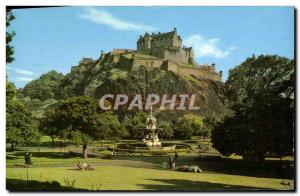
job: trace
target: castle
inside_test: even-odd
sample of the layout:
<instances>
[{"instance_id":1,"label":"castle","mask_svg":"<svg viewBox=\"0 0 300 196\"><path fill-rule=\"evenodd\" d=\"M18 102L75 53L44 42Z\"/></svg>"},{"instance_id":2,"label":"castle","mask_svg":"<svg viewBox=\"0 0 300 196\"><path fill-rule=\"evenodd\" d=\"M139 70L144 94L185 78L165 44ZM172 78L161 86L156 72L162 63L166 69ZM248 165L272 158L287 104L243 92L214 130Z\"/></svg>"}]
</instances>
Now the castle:
<instances>
[{"instance_id":1,"label":"castle","mask_svg":"<svg viewBox=\"0 0 300 196\"><path fill-rule=\"evenodd\" d=\"M151 35L146 32L144 36L140 36L137 42L137 51L141 53L157 57L163 59L167 59L173 61L182 62L184 63L195 64L194 57L194 55L192 47L186 48L187 47L182 47L182 41L181 37L177 34L177 31L175 27L174 30L170 32L162 33L158 32L157 34L152 33Z\"/></svg>"},{"instance_id":2,"label":"castle","mask_svg":"<svg viewBox=\"0 0 300 196\"><path fill-rule=\"evenodd\" d=\"M114 49L106 54L101 50L101 55L97 63L96 67L101 67L102 63L108 63L116 65L118 67L131 67L132 70L138 70L140 67L142 65L150 69L154 68L158 68L187 76L190 76L198 78L203 78L213 80L221 80L222 72L216 74L215 64L210 65L206 64L197 64L194 59L194 55L192 47L186 47L182 46L182 41L181 37L177 33L176 27L174 30L170 32L153 34L145 33L145 36L140 36L137 42L137 50L127 49ZM88 65L92 64L93 60L88 58L83 58L80 63L80 65ZM75 69L78 66L74 66Z\"/></svg>"}]
</instances>

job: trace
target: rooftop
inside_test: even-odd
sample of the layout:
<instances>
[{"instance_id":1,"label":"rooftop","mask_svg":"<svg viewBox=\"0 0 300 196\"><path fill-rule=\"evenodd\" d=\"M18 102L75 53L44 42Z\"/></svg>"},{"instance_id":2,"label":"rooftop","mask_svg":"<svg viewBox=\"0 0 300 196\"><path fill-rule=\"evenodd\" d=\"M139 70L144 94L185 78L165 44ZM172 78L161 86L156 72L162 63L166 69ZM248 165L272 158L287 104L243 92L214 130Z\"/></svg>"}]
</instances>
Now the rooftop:
<instances>
[{"instance_id":1,"label":"rooftop","mask_svg":"<svg viewBox=\"0 0 300 196\"><path fill-rule=\"evenodd\" d=\"M151 36L147 31L143 37L141 35L140 37L138 41L138 42L143 40L144 38L148 37L152 37L154 39L172 39L176 32L177 32L176 28L175 27L173 31L163 33L159 32L155 34L156 33L152 33ZM180 36L178 36L180 40L181 40Z\"/></svg>"}]
</instances>

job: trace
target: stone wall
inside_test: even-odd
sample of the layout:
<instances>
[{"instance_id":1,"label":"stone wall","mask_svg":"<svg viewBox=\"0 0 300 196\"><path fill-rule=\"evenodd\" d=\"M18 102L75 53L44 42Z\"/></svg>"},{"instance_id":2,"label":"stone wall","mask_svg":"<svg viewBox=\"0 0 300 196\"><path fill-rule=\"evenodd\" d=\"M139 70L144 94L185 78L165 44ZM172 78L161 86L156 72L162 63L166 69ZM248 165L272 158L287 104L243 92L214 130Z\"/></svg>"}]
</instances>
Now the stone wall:
<instances>
[{"instance_id":1,"label":"stone wall","mask_svg":"<svg viewBox=\"0 0 300 196\"><path fill-rule=\"evenodd\" d=\"M200 77L213 80L221 80L220 74L216 73L214 69L215 68L210 67L202 66L204 67L194 68L183 68L181 67L177 69L177 72L181 74L192 76L197 77L195 78L200 78Z\"/></svg>"},{"instance_id":2,"label":"stone wall","mask_svg":"<svg viewBox=\"0 0 300 196\"><path fill-rule=\"evenodd\" d=\"M114 50L110 53L115 54L121 54L134 51L135 50L127 49L112 49Z\"/></svg>"},{"instance_id":3,"label":"stone wall","mask_svg":"<svg viewBox=\"0 0 300 196\"><path fill-rule=\"evenodd\" d=\"M157 48L155 49L151 49L150 55L160 58L165 59L165 49L163 48Z\"/></svg>"},{"instance_id":4,"label":"stone wall","mask_svg":"<svg viewBox=\"0 0 300 196\"><path fill-rule=\"evenodd\" d=\"M211 66L205 65L201 65L203 66L192 68L194 67L189 68L187 67L183 67L179 65L175 62L169 61L165 61L161 68L165 70L170 71L184 75L193 76L197 78L204 78L214 80L221 80L221 78L220 74L215 72L215 68Z\"/></svg>"},{"instance_id":5,"label":"stone wall","mask_svg":"<svg viewBox=\"0 0 300 196\"><path fill-rule=\"evenodd\" d=\"M180 49L169 49L164 51L164 58L172 61L176 61L186 63L190 62L189 61L190 53L187 51L183 49L179 48Z\"/></svg>"},{"instance_id":6,"label":"stone wall","mask_svg":"<svg viewBox=\"0 0 300 196\"><path fill-rule=\"evenodd\" d=\"M151 48L155 49L153 48L165 47L170 46L174 46L173 39L161 39L159 40L155 39L151 41Z\"/></svg>"},{"instance_id":7,"label":"stone wall","mask_svg":"<svg viewBox=\"0 0 300 196\"><path fill-rule=\"evenodd\" d=\"M173 38L173 46L180 48L182 47L182 42L177 35L177 32L176 34Z\"/></svg>"},{"instance_id":8,"label":"stone wall","mask_svg":"<svg viewBox=\"0 0 300 196\"><path fill-rule=\"evenodd\" d=\"M171 48L158 48L150 49L146 50L146 49L137 51L139 52L139 53L153 56L164 59L168 60L181 62L185 63L189 63L190 62L189 59L194 57L193 56L192 49L191 51L185 50L181 48L175 48L169 47Z\"/></svg>"},{"instance_id":9,"label":"stone wall","mask_svg":"<svg viewBox=\"0 0 300 196\"><path fill-rule=\"evenodd\" d=\"M176 62L169 61L165 61L165 62L162 67L162 69L164 69L168 71L173 71L171 72L177 73L178 69L178 64L174 63Z\"/></svg>"},{"instance_id":10,"label":"stone wall","mask_svg":"<svg viewBox=\"0 0 300 196\"><path fill-rule=\"evenodd\" d=\"M159 68L163 65L164 61L165 60L155 59L134 59L133 62L132 66L132 70L136 70L142 65L143 65L148 68Z\"/></svg>"},{"instance_id":11,"label":"stone wall","mask_svg":"<svg viewBox=\"0 0 300 196\"><path fill-rule=\"evenodd\" d=\"M133 69L131 70L136 70L142 65L148 68L159 68L176 73L189 76L193 76L197 78L204 78L214 80L221 80L221 76L218 72L217 74L214 66L204 65L200 65L200 67L188 67L185 64L179 63L183 61L178 61L178 58L186 58L186 62L188 59L187 57L183 57L186 51L182 49L182 51L175 50L174 54L166 54L174 56L170 59L168 58L160 58L150 57L155 55L153 55L151 50L143 50L142 54L151 55L147 57L148 56L139 55L140 51L138 53L132 52L133 53L115 54L109 53L106 55L110 55L114 63L122 62L120 63L125 64L129 59L128 63L133 66L129 66ZM159 55L165 54L166 50L165 52L163 49L154 51Z\"/></svg>"}]
</instances>

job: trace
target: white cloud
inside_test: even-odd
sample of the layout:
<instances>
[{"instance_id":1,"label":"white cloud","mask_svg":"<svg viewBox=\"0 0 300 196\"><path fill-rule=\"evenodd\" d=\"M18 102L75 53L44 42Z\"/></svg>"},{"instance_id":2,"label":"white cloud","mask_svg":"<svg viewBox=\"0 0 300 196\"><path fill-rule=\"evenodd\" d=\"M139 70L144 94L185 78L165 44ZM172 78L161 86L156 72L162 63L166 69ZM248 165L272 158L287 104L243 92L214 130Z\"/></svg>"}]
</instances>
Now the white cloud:
<instances>
[{"instance_id":1,"label":"white cloud","mask_svg":"<svg viewBox=\"0 0 300 196\"><path fill-rule=\"evenodd\" d=\"M208 56L218 58L223 58L227 57L230 53L230 51L234 50L236 48L232 46L226 49L223 49L223 50L218 46L219 40L218 38L214 38L208 39L198 34L196 34L189 37L184 40L184 45L193 47L194 51L196 57L203 57Z\"/></svg>"},{"instance_id":2,"label":"white cloud","mask_svg":"<svg viewBox=\"0 0 300 196\"><path fill-rule=\"evenodd\" d=\"M8 66L7 65L7 70L10 70L18 74L27 75L34 75L34 73L28 70L21 69L15 68Z\"/></svg>"},{"instance_id":3,"label":"white cloud","mask_svg":"<svg viewBox=\"0 0 300 196\"><path fill-rule=\"evenodd\" d=\"M35 78L23 77L17 77L13 78L14 81L21 82L28 82L33 80Z\"/></svg>"},{"instance_id":4,"label":"white cloud","mask_svg":"<svg viewBox=\"0 0 300 196\"><path fill-rule=\"evenodd\" d=\"M97 24L102 24L107 25L117 30L127 30L146 31L154 31L154 28L150 26L141 24L137 24L123 20L114 16L110 13L106 11L93 8L86 8L85 10L86 12L79 17L81 17Z\"/></svg>"}]
</instances>

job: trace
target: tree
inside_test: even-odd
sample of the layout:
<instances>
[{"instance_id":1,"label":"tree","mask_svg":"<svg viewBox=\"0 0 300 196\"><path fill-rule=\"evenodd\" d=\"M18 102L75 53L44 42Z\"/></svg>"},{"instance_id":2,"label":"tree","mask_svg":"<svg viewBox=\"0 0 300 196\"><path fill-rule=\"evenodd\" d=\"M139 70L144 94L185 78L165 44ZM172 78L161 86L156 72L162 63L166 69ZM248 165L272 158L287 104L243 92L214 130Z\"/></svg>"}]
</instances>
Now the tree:
<instances>
[{"instance_id":1,"label":"tree","mask_svg":"<svg viewBox=\"0 0 300 196\"><path fill-rule=\"evenodd\" d=\"M33 140L36 144L37 142L38 151L40 151L40 146L41 140L43 136L41 132L35 132L35 134L33 136Z\"/></svg>"},{"instance_id":2,"label":"tree","mask_svg":"<svg viewBox=\"0 0 300 196\"><path fill-rule=\"evenodd\" d=\"M45 111L45 115L40 121L40 130L47 135L51 136L52 144L53 148L55 146L55 142L54 141L55 137L59 137L60 133L59 135L58 129L56 123L56 119L57 117L55 113L55 111L53 108Z\"/></svg>"},{"instance_id":3,"label":"tree","mask_svg":"<svg viewBox=\"0 0 300 196\"><path fill-rule=\"evenodd\" d=\"M32 112L34 116L35 115L36 116L39 110L41 110L43 105L41 101L38 99L34 99L30 100L27 104L26 102L28 109L29 107Z\"/></svg>"},{"instance_id":4,"label":"tree","mask_svg":"<svg viewBox=\"0 0 300 196\"><path fill-rule=\"evenodd\" d=\"M178 119L177 127L176 131L176 135L178 138L185 139L191 139L191 137L195 135L199 135L199 134L203 128L203 119L200 117L193 114L186 114L184 115Z\"/></svg>"},{"instance_id":5,"label":"tree","mask_svg":"<svg viewBox=\"0 0 300 196\"><path fill-rule=\"evenodd\" d=\"M92 139L89 135L81 132L82 131L74 130L63 130L63 136L65 139L69 139L71 141L75 142L75 143L77 147L80 143L82 145L83 149L83 158L88 158L87 147L88 144L91 143Z\"/></svg>"},{"instance_id":6,"label":"tree","mask_svg":"<svg viewBox=\"0 0 300 196\"><path fill-rule=\"evenodd\" d=\"M38 126L36 121L32 117L30 112L26 106L22 104L19 100L16 99L16 88L14 84L7 79L6 80L6 136L7 142L11 143L11 150L13 151L16 144L23 144L27 145L33 140L37 139L40 140L41 136L38 130ZM14 47L10 45L15 35L14 30L10 32L6 32L6 63L11 63L14 59L13 55L14 53ZM9 27L11 23L15 18L10 9L7 9L6 14L6 27Z\"/></svg>"},{"instance_id":7,"label":"tree","mask_svg":"<svg viewBox=\"0 0 300 196\"><path fill-rule=\"evenodd\" d=\"M217 121L214 117L210 116L206 116L205 118L204 116L203 123L203 128L202 128L200 133L198 134L204 137L205 138L203 139L208 138L211 136L211 133L213 129L216 125Z\"/></svg>"},{"instance_id":8,"label":"tree","mask_svg":"<svg viewBox=\"0 0 300 196\"><path fill-rule=\"evenodd\" d=\"M50 109L55 107L58 103L58 101L54 99L47 99L46 101L42 102L38 99L31 99L29 96L25 97L20 97L19 91L17 94L17 99L21 102L28 108L29 108L32 113L33 117L38 119L40 120L44 115L46 111Z\"/></svg>"},{"instance_id":9,"label":"tree","mask_svg":"<svg viewBox=\"0 0 300 196\"><path fill-rule=\"evenodd\" d=\"M174 131L171 123L164 121L163 121L159 123L159 128L163 129L160 132L160 137L164 139L169 139L173 137L174 133Z\"/></svg>"},{"instance_id":10,"label":"tree","mask_svg":"<svg viewBox=\"0 0 300 196\"><path fill-rule=\"evenodd\" d=\"M16 96L16 87L15 87L14 83L10 82L7 78L6 80L6 97L7 101L13 100Z\"/></svg>"},{"instance_id":11,"label":"tree","mask_svg":"<svg viewBox=\"0 0 300 196\"><path fill-rule=\"evenodd\" d=\"M13 55L14 53L14 47L9 44L11 43L14 36L15 36L15 32L13 31L10 32L6 32L6 63L11 63L14 59ZM15 17L12 13L11 10L7 10L6 13L6 27L9 27L11 22L11 21L15 19Z\"/></svg>"},{"instance_id":12,"label":"tree","mask_svg":"<svg viewBox=\"0 0 300 196\"><path fill-rule=\"evenodd\" d=\"M127 131L128 131L131 138L140 139L144 136L143 129L147 128L146 127L147 115L145 112L137 112L133 115L127 115L125 118L123 123Z\"/></svg>"},{"instance_id":13,"label":"tree","mask_svg":"<svg viewBox=\"0 0 300 196\"><path fill-rule=\"evenodd\" d=\"M83 143L83 139L82 134L81 132L77 130L75 130L71 131L73 130L69 131L69 139L74 142L76 146L80 146L78 145Z\"/></svg>"},{"instance_id":14,"label":"tree","mask_svg":"<svg viewBox=\"0 0 300 196\"><path fill-rule=\"evenodd\" d=\"M100 114L99 114L96 119L96 123L94 129L96 138L102 139L101 140L101 144L103 140L107 138L113 141L117 140L120 138L127 136L128 133L127 132L124 127L119 121L117 117L110 112L104 112Z\"/></svg>"},{"instance_id":15,"label":"tree","mask_svg":"<svg viewBox=\"0 0 300 196\"><path fill-rule=\"evenodd\" d=\"M63 137L64 130L79 130L82 134L93 135L92 131L95 121L95 117L98 115L97 110L97 104L95 100L88 97L80 96L82 97L75 97L64 100L53 110L47 111L45 118L45 125L48 129L52 130L51 132L58 135L58 137ZM87 158L86 154L87 147L87 140L85 140L86 143L83 143L83 158Z\"/></svg>"},{"instance_id":16,"label":"tree","mask_svg":"<svg viewBox=\"0 0 300 196\"><path fill-rule=\"evenodd\" d=\"M279 98L282 98L282 94L290 99L294 92L294 69L295 67L294 60L290 60L286 58L277 56L278 55L270 56L269 55L265 56L262 55L256 58L255 56L248 58L240 65L233 69L229 71L229 75L228 79L225 84L228 97L230 100L231 108L244 108L253 106L259 103L269 103Z\"/></svg>"},{"instance_id":17,"label":"tree","mask_svg":"<svg viewBox=\"0 0 300 196\"><path fill-rule=\"evenodd\" d=\"M243 160L258 162L263 161L267 153L271 154L275 153L281 156L284 156L292 153L294 144L293 140L294 122L294 61L283 57L275 56L260 56L257 58L253 56L234 69L230 71L228 80L226 83L228 94L234 114L226 118L216 126L217 127L213 130L212 139L214 147L224 155L228 156L234 153L243 156Z\"/></svg>"},{"instance_id":18,"label":"tree","mask_svg":"<svg viewBox=\"0 0 300 196\"><path fill-rule=\"evenodd\" d=\"M15 98L16 92L15 85L11 82L7 80L6 83L6 138L8 143L11 143L11 149L13 152L15 145L20 144L25 144L25 145L29 144L34 137L38 134L37 123L32 117L30 111L19 101Z\"/></svg>"},{"instance_id":19,"label":"tree","mask_svg":"<svg viewBox=\"0 0 300 196\"><path fill-rule=\"evenodd\" d=\"M64 100L53 110L47 111L44 120L44 125L51 130L54 130L51 132L60 137L65 137L68 133L70 137L76 135L76 141L80 141L83 147L83 157L87 159L87 147L89 142L93 139L101 139L107 137L122 137L123 135L122 128L117 118L110 113L99 113L97 101L92 98L84 96L74 97ZM76 132L76 134L70 134L69 133L71 129L71 132ZM81 139L77 140L79 136ZM75 139L75 138L70 138L71 139Z\"/></svg>"},{"instance_id":20,"label":"tree","mask_svg":"<svg viewBox=\"0 0 300 196\"><path fill-rule=\"evenodd\" d=\"M62 73L58 73L57 71L51 71L47 73L40 76L39 79L34 80L28 83L23 89L21 93L26 97L27 96L28 96L32 99L39 99L40 101L44 101L50 99L55 99L59 98L60 91L60 87L59 86L63 78L64 77Z\"/></svg>"},{"instance_id":21,"label":"tree","mask_svg":"<svg viewBox=\"0 0 300 196\"><path fill-rule=\"evenodd\" d=\"M33 120L30 111L28 111L26 107L18 101L16 100L11 100L7 102L6 107L6 138L8 143L11 143L11 150L13 151L16 144L24 144L26 145L30 143L35 137L35 136L38 132L37 126L37 122Z\"/></svg>"}]
</instances>

